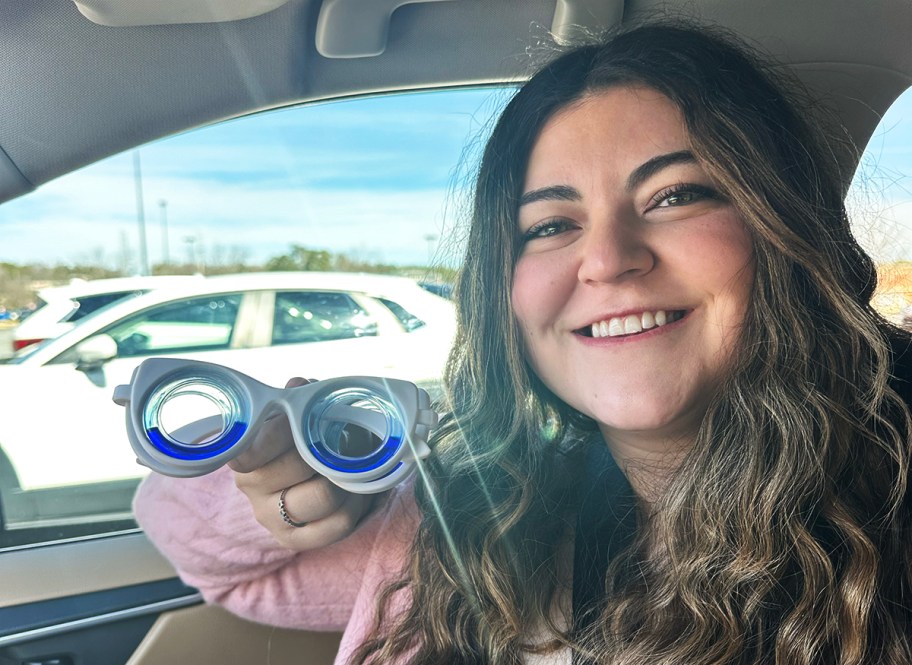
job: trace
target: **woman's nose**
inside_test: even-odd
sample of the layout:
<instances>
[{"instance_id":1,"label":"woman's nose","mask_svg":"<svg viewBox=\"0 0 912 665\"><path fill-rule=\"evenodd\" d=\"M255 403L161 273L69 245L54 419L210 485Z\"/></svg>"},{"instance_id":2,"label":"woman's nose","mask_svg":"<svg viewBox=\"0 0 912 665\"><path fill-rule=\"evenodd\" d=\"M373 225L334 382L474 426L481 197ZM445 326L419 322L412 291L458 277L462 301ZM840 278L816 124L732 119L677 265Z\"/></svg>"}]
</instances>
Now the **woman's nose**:
<instances>
[{"instance_id":1,"label":"woman's nose","mask_svg":"<svg viewBox=\"0 0 912 665\"><path fill-rule=\"evenodd\" d=\"M620 222L610 222L594 225L588 229L583 243L579 245L581 253L579 260L579 281L583 283L597 283L618 281L649 273L655 265L656 257L643 231Z\"/></svg>"}]
</instances>

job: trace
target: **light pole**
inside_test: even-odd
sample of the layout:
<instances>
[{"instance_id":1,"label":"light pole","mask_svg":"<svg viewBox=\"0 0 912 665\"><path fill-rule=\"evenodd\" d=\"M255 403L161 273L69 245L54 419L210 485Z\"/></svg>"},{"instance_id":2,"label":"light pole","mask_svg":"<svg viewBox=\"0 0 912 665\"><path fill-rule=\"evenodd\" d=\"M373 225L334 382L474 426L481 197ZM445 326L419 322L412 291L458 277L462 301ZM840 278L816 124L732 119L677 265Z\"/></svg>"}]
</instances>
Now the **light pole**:
<instances>
[{"instance_id":1,"label":"light pole","mask_svg":"<svg viewBox=\"0 0 912 665\"><path fill-rule=\"evenodd\" d=\"M433 255L434 243L437 239L438 236L434 234L427 234L422 237L427 243L427 249L428 255L427 262L427 266L430 267L433 261Z\"/></svg>"},{"instance_id":2,"label":"light pole","mask_svg":"<svg viewBox=\"0 0 912 665\"><path fill-rule=\"evenodd\" d=\"M140 263L139 270L140 274L145 275L149 275L149 266L145 225L143 193L140 155L139 150L133 150L133 157L135 193L137 211L137 217L139 237L139 259Z\"/></svg>"},{"instance_id":3,"label":"light pole","mask_svg":"<svg viewBox=\"0 0 912 665\"><path fill-rule=\"evenodd\" d=\"M162 246L162 263L167 267L170 263L169 244L167 220L167 200L161 199L159 202L161 226Z\"/></svg>"},{"instance_id":4,"label":"light pole","mask_svg":"<svg viewBox=\"0 0 912 665\"><path fill-rule=\"evenodd\" d=\"M198 273L202 273L202 268L198 257L197 242L198 238L193 235L189 235L182 238L187 245L189 258L191 264Z\"/></svg>"}]
</instances>

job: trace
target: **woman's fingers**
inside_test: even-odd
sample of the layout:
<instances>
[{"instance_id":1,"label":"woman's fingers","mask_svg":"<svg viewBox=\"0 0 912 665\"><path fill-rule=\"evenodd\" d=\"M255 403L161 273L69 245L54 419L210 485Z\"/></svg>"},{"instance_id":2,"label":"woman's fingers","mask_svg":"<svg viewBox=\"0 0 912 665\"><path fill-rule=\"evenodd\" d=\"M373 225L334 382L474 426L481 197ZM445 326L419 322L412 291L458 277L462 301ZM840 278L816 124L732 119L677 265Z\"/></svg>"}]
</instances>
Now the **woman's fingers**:
<instances>
[{"instance_id":1,"label":"woman's fingers","mask_svg":"<svg viewBox=\"0 0 912 665\"><path fill-rule=\"evenodd\" d=\"M328 517L341 508L349 493L335 485L323 477L315 475L307 480L284 487L263 498L261 523L275 533L283 530L291 525L282 516L279 505L281 497L288 520L297 523L315 523Z\"/></svg>"},{"instance_id":2,"label":"woman's fingers","mask_svg":"<svg viewBox=\"0 0 912 665\"><path fill-rule=\"evenodd\" d=\"M267 529L280 544L295 550L303 550L326 546L349 535L372 506L373 497L347 492L316 473L302 458L296 449L288 419L283 413L266 421L260 429L252 446L228 465L235 471L235 484L248 498L257 521ZM285 387L293 387L310 383L303 378L293 378Z\"/></svg>"},{"instance_id":3,"label":"woman's fingers","mask_svg":"<svg viewBox=\"0 0 912 665\"><path fill-rule=\"evenodd\" d=\"M270 529L277 541L286 547L300 551L324 547L339 541L352 533L372 505L373 495L361 495L342 491L341 500L335 509L321 517L306 521L305 526L295 527L285 523L279 515L280 524L275 530ZM298 508L294 493L306 497L305 487L299 485L290 489L286 494L286 510L293 521L300 523L302 518L294 511L299 510L303 512L313 511L315 505L307 503L306 499ZM318 477L302 485L311 483L332 484L324 478ZM274 507L278 515L278 502Z\"/></svg>"},{"instance_id":4,"label":"woman's fingers","mask_svg":"<svg viewBox=\"0 0 912 665\"><path fill-rule=\"evenodd\" d=\"M227 464L235 471L244 473L250 472L263 466L275 459L290 449L294 449L294 441L289 423L285 414L278 414L263 423L258 432L253 444L243 453ZM309 383L306 379L295 377L286 382L286 388L299 386Z\"/></svg>"},{"instance_id":5,"label":"woman's fingers","mask_svg":"<svg viewBox=\"0 0 912 665\"><path fill-rule=\"evenodd\" d=\"M316 472L301 458L296 449L292 448L265 464L249 472L235 472L235 483L252 501L262 497L269 497L284 489L298 484L308 480L315 476Z\"/></svg>"},{"instance_id":6,"label":"woman's fingers","mask_svg":"<svg viewBox=\"0 0 912 665\"><path fill-rule=\"evenodd\" d=\"M297 456L296 451L290 451L263 467L247 474L235 473L235 483L247 495L257 521L267 529L280 544L299 550L327 545L348 535L371 506L372 497L354 494L340 488L324 477L318 475Z\"/></svg>"}]
</instances>

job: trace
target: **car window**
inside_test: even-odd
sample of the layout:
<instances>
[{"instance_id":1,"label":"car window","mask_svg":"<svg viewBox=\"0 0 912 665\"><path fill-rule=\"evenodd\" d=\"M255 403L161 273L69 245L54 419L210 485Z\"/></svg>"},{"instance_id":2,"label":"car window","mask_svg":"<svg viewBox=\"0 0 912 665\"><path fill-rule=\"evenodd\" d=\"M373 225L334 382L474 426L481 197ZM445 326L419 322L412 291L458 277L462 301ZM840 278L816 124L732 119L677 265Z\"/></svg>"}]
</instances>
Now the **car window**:
<instances>
[{"instance_id":1,"label":"car window","mask_svg":"<svg viewBox=\"0 0 912 665\"><path fill-rule=\"evenodd\" d=\"M78 306L67 316L61 320L65 322L75 322L80 320L99 309L117 301L132 295L139 295L142 291L124 291L86 296L74 298Z\"/></svg>"},{"instance_id":2,"label":"car window","mask_svg":"<svg viewBox=\"0 0 912 665\"><path fill-rule=\"evenodd\" d=\"M276 294L275 303L272 344L285 344L326 341L378 335L378 324L349 294L340 293L311 291L313 292L281 292Z\"/></svg>"},{"instance_id":3,"label":"car window","mask_svg":"<svg viewBox=\"0 0 912 665\"><path fill-rule=\"evenodd\" d=\"M117 342L117 357L128 357L157 355L169 353L229 348L238 315L242 294L221 295L191 298L154 307L127 319L103 331Z\"/></svg>"},{"instance_id":4,"label":"car window","mask_svg":"<svg viewBox=\"0 0 912 665\"><path fill-rule=\"evenodd\" d=\"M4 236L0 258L17 280L0 281L0 303L10 309L35 307L37 290L84 280L142 275L203 275L205 280L240 278L244 286L210 295L189 296L136 309L156 292L112 304L90 296L70 318L75 327L60 338L45 341L0 365L0 404L0 546L43 542L131 527L130 497L146 470L138 465L126 439L123 409L111 402L113 388L129 381L136 364L153 355L180 355L230 365L268 384L282 386L291 376L390 375L410 379L430 390L438 386L456 317L425 291L376 299L362 294L385 293L370 279L388 277L449 288L461 248L447 212L461 205L472 160L466 156L488 130L491 119L509 98L510 90L493 88L379 96L276 110L205 127L114 156L49 183L0 207ZM314 272L322 273L320 286L301 286L298 282ZM108 337L116 349L110 358L98 352ZM7 329L0 326L0 359L4 356ZM347 273L345 285L333 285L334 273ZM94 349L96 361L84 363L86 345ZM267 274L276 278L267 285L253 283ZM403 333L428 330L420 339Z\"/></svg>"},{"instance_id":5,"label":"car window","mask_svg":"<svg viewBox=\"0 0 912 665\"><path fill-rule=\"evenodd\" d=\"M422 327L427 323L408 311L401 305L396 302L386 298L377 298L377 300L393 313L405 329L410 332Z\"/></svg>"},{"instance_id":6,"label":"car window","mask_svg":"<svg viewBox=\"0 0 912 665\"><path fill-rule=\"evenodd\" d=\"M912 88L900 96L885 114L872 136L863 154L848 194L847 201L856 237L874 259L878 269L878 286L871 304L884 316L898 325L912 329Z\"/></svg>"},{"instance_id":7,"label":"car window","mask_svg":"<svg viewBox=\"0 0 912 665\"><path fill-rule=\"evenodd\" d=\"M441 297L447 298L451 298L453 286L451 283L433 283L421 282L420 286L432 293Z\"/></svg>"}]
</instances>

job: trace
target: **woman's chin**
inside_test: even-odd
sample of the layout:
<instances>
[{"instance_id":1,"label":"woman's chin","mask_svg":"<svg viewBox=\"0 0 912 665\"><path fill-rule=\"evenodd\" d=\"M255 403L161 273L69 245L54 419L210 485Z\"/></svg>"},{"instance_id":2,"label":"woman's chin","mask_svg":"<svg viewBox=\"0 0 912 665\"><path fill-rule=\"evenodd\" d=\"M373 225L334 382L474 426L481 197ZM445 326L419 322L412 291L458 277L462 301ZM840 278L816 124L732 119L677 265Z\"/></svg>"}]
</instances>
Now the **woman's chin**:
<instances>
[{"instance_id":1,"label":"woman's chin","mask_svg":"<svg viewBox=\"0 0 912 665\"><path fill-rule=\"evenodd\" d=\"M590 415L597 423L601 432L609 445L614 442L656 450L667 450L670 444L676 447L679 443L691 444L699 425L703 413L689 410L677 411L659 410L629 409L619 413L596 412Z\"/></svg>"}]
</instances>

